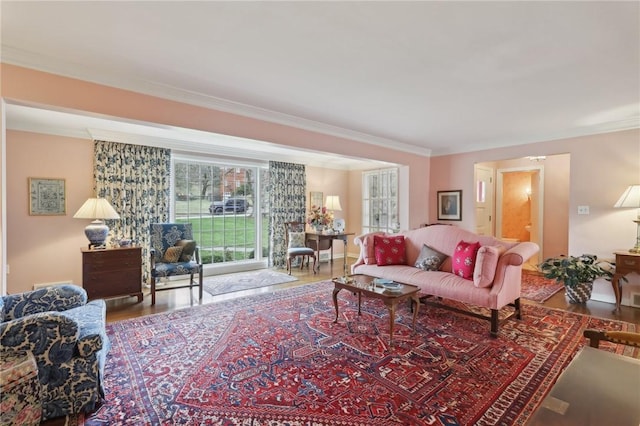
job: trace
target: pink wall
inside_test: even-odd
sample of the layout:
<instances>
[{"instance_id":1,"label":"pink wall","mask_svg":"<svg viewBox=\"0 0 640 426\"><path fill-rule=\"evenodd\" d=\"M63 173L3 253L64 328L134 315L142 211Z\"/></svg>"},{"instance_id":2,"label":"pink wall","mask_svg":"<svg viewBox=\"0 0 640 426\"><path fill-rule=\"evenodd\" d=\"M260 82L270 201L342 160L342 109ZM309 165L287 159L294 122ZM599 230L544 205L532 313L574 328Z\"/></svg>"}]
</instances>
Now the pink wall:
<instances>
[{"instance_id":1,"label":"pink wall","mask_svg":"<svg viewBox=\"0 0 640 426\"><path fill-rule=\"evenodd\" d=\"M7 184L8 211L6 255L11 274L6 275L7 292L12 293L31 289L34 283L70 280L81 283L81 261L79 248L86 243L83 230L87 223L71 218L84 199L91 195L92 183L92 144L90 140L81 140L20 132L9 132L6 142ZM417 226L428 206L424 182L428 182L429 158L355 141L181 103L1 63L1 96L9 102L18 101L58 109L72 110L153 123L166 124L267 141L290 146L321 150L338 154L398 163L408 166L410 181L408 211L408 226ZM21 197L26 197L26 180L28 176L61 177L67 179L68 213L65 217L30 218ZM341 196L348 228L357 234L359 227L359 185L352 192L348 185L352 172L319 170L311 170L311 183L307 190L321 190L326 195L333 191ZM31 267L37 260L38 268Z\"/></svg>"},{"instance_id":2,"label":"pink wall","mask_svg":"<svg viewBox=\"0 0 640 426\"><path fill-rule=\"evenodd\" d=\"M566 139L446 156L430 158L327 135L126 91L9 65L2 63L1 95L5 100L27 102L136 120L173 125L267 141L339 154L392 162L408 166L409 188L400 188L407 191L409 228L416 227L427 219L436 222L436 192L440 190L463 189L463 220L458 225L472 231L475 227L473 212L473 165L478 162L496 161L531 155L570 154L568 226L554 232L567 235L569 254L592 253L608 258L615 249L632 247L635 233L634 210L612 209L613 205L626 186L640 181L640 129ZM91 191L91 142L20 132L8 132L6 157L7 237L6 256L11 269L7 290L11 293L28 289L35 283L71 279L80 282L81 270L79 249L86 242L82 231L86 223L70 218ZM27 176L63 177L67 179L68 213L65 217L29 217L26 201ZM346 176L340 173L340 180L347 182L345 208L347 227L358 231L360 223L359 199L361 192L360 172L349 172ZM341 183L320 175L317 185L336 189ZM577 216L577 205L590 205L590 216ZM545 210L545 234L549 235L547 225L557 212ZM66 264L66 270L55 270L61 264ZM554 178L546 176L547 183Z\"/></svg>"},{"instance_id":3,"label":"pink wall","mask_svg":"<svg viewBox=\"0 0 640 426\"><path fill-rule=\"evenodd\" d=\"M359 157L405 165L409 167L410 186L409 191L409 226L416 226L420 223L418 218L428 207L424 183L428 181L429 158L424 156L306 130L159 98L119 89L6 64L1 64L2 79L1 84L2 98L48 106L154 123L165 124L277 143L283 145L322 151L342 155Z\"/></svg>"},{"instance_id":4,"label":"pink wall","mask_svg":"<svg viewBox=\"0 0 640 426\"><path fill-rule=\"evenodd\" d=\"M440 190L463 189L463 220L458 224L463 228L472 230L475 226L473 212L468 206L473 206L473 164L537 155L570 154L570 171L558 166L556 173L545 177L546 184L554 186L554 175L560 182L563 174L569 173L568 227L561 230L545 230L545 235L555 232L561 232L568 236L568 254L593 253L610 258L613 251L629 245L634 231L631 221L635 213L631 210L613 208L613 204L627 186L640 180L640 129L624 131L529 144L432 158L431 163L431 184L429 189L430 221L436 221L436 192ZM557 214L552 203L546 202L545 223ZM577 215L577 205L590 205L590 215ZM556 200L561 204L567 200Z\"/></svg>"},{"instance_id":5,"label":"pink wall","mask_svg":"<svg viewBox=\"0 0 640 426\"><path fill-rule=\"evenodd\" d=\"M7 131L7 248L10 273L7 277L7 287L9 294L32 289L33 284L50 282L69 281L82 284L81 249L88 243L83 230L89 224L88 220L73 219L73 215L87 198L93 196L93 141L17 131ZM66 215L54 216L29 216L29 212L28 177L65 178L66 199Z\"/></svg>"}]
</instances>

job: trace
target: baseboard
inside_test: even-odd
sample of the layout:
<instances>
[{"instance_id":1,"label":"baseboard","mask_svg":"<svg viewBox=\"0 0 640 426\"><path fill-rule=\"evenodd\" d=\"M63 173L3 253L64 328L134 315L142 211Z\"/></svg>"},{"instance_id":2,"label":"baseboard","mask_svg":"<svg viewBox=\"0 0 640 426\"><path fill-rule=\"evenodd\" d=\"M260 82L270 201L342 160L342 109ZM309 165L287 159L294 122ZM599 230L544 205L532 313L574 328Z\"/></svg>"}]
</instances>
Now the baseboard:
<instances>
[{"instance_id":1,"label":"baseboard","mask_svg":"<svg viewBox=\"0 0 640 426\"><path fill-rule=\"evenodd\" d=\"M37 290L43 288L54 286L66 285L73 284L71 280L67 280L69 281L52 282L46 283L37 283L33 284L33 290Z\"/></svg>"}]
</instances>

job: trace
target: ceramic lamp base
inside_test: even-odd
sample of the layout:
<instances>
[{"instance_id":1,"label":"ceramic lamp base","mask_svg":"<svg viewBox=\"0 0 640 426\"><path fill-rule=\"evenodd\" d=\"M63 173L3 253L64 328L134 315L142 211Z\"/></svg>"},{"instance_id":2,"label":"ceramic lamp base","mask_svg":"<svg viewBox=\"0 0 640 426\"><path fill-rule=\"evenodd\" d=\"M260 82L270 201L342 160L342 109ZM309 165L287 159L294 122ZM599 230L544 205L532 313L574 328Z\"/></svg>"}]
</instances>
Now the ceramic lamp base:
<instances>
[{"instance_id":1,"label":"ceramic lamp base","mask_svg":"<svg viewBox=\"0 0 640 426\"><path fill-rule=\"evenodd\" d=\"M636 242L635 246L631 249L630 248L629 252L634 253L640 253L640 218L637 220L632 221L635 222L637 226L637 235Z\"/></svg>"},{"instance_id":2,"label":"ceramic lamp base","mask_svg":"<svg viewBox=\"0 0 640 426\"><path fill-rule=\"evenodd\" d=\"M85 228L85 234L89 241L90 241L89 248L94 248L103 247L109 232L109 228L103 221L99 220L95 220Z\"/></svg>"}]
</instances>

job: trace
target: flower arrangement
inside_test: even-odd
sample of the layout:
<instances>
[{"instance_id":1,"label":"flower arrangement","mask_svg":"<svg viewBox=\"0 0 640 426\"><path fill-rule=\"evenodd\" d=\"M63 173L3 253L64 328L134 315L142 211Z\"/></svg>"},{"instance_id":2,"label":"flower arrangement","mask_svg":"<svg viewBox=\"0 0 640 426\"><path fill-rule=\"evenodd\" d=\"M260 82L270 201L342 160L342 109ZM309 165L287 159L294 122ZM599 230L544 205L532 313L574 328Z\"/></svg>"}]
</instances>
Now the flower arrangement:
<instances>
[{"instance_id":1,"label":"flower arrangement","mask_svg":"<svg viewBox=\"0 0 640 426\"><path fill-rule=\"evenodd\" d=\"M322 226L327 226L332 224L334 217L332 212L327 210L326 207L321 207L313 205L307 217L307 223L313 227Z\"/></svg>"}]
</instances>

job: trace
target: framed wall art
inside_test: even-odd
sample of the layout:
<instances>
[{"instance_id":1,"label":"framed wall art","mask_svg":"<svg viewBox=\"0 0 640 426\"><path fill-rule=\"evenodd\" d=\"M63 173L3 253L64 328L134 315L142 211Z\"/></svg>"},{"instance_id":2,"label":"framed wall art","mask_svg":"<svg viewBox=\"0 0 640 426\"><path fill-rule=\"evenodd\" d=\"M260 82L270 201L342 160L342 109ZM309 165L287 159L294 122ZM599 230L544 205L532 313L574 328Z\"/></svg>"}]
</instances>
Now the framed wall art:
<instances>
[{"instance_id":1,"label":"framed wall art","mask_svg":"<svg viewBox=\"0 0 640 426\"><path fill-rule=\"evenodd\" d=\"M28 178L29 198L29 215L66 215L66 203L65 180L53 178Z\"/></svg>"},{"instance_id":2,"label":"framed wall art","mask_svg":"<svg viewBox=\"0 0 640 426\"><path fill-rule=\"evenodd\" d=\"M314 206L321 207L323 206L323 192L310 191L310 207Z\"/></svg>"},{"instance_id":3,"label":"framed wall art","mask_svg":"<svg viewBox=\"0 0 640 426\"><path fill-rule=\"evenodd\" d=\"M437 191L437 220L446 220L461 221L462 217L461 204L462 190L454 190L450 191Z\"/></svg>"}]
</instances>

